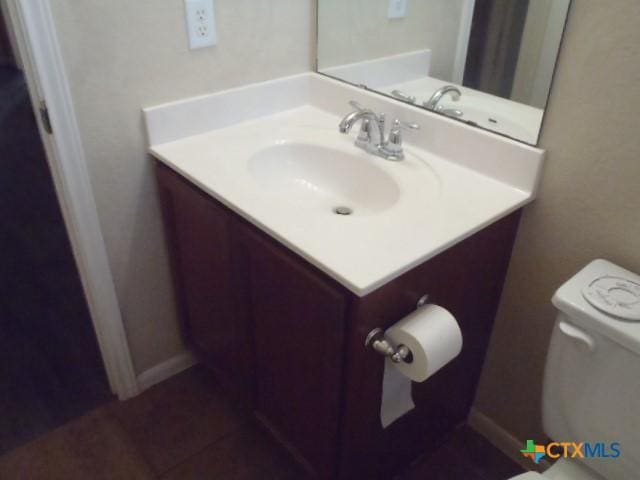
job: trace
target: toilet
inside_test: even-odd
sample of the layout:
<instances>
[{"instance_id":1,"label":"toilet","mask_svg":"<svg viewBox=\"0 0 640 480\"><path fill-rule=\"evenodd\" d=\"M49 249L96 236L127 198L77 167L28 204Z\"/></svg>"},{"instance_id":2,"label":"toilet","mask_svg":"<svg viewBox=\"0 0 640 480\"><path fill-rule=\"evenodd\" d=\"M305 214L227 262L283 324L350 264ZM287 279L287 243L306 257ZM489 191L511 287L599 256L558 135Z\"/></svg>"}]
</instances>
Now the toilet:
<instances>
[{"instance_id":1,"label":"toilet","mask_svg":"<svg viewBox=\"0 0 640 480\"><path fill-rule=\"evenodd\" d=\"M588 442L590 451L581 458L579 454L559 455L562 449L550 453L559 459L543 474L531 472L513 477L512 480L623 480L640 479L640 276L604 260L595 260L559 288L552 300L558 312L547 356L542 401L544 431L555 442Z\"/></svg>"}]
</instances>

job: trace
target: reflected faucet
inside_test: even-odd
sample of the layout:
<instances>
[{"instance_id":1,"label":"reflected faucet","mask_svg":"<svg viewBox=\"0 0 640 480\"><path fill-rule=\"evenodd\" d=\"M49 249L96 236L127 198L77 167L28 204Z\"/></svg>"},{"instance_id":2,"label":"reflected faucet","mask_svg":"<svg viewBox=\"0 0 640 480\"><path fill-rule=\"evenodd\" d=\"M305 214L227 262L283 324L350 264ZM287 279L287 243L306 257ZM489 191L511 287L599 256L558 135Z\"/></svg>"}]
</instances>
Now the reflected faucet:
<instances>
[{"instance_id":1,"label":"reflected faucet","mask_svg":"<svg viewBox=\"0 0 640 480\"><path fill-rule=\"evenodd\" d=\"M418 99L414 96L409 95L397 89L396 89L391 92L391 94L393 97L405 102L413 104L415 104L417 100Z\"/></svg>"},{"instance_id":2,"label":"reflected faucet","mask_svg":"<svg viewBox=\"0 0 640 480\"><path fill-rule=\"evenodd\" d=\"M438 103L442 100L442 98L448 94L451 94L453 101L458 101L462 94L460 90L455 86L453 85L446 85L437 90L428 101L423 103L423 106L428 109L434 111L441 111L445 108Z\"/></svg>"}]
</instances>

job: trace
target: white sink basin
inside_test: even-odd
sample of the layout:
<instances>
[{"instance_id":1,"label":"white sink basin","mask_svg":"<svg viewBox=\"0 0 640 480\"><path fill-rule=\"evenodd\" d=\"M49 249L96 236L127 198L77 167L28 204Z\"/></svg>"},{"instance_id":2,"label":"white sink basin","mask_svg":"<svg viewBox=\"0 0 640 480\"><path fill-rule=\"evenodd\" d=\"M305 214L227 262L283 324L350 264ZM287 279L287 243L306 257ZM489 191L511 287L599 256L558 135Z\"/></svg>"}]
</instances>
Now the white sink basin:
<instances>
[{"instance_id":1,"label":"white sink basin","mask_svg":"<svg viewBox=\"0 0 640 480\"><path fill-rule=\"evenodd\" d=\"M282 142L262 149L248 159L248 169L253 178L263 187L300 202L304 202L310 205L319 205L332 209L339 207L349 207L354 215L365 215L384 211L396 204L400 197L401 190L397 183L389 174L367 159L338 149L307 143Z\"/></svg>"}]
</instances>

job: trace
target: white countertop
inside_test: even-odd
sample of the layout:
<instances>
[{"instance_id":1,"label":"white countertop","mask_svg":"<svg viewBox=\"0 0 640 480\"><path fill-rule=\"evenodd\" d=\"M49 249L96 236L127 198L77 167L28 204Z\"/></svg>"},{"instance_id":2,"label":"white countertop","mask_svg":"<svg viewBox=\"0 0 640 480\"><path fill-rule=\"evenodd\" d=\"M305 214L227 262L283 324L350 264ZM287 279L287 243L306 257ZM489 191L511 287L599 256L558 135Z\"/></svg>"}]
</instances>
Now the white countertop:
<instances>
[{"instance_id":1,"label":"white countertop","mask_svg":"<svg viewBox=\"0 0 640 480\"><path fill-rule=\"evenodd\" d=\"M406 145L407 158L401 162L391 162L363 152L352 145L358 128L349 136L339 134L337 127L341 117L308 104L278 113L162 143L153 144L150 149L151 154L253 224L281 242L359 296L363 296L529 202L534 196L533 189L524 190L439 156L425 149ZM362 162L370 162L393 179L400 188L399 198L391 207L375 212L357 211L344 218L331 212L337 198L319 196L317 202L297 202L290 190L282 191L263 185L250 172L249 158L267 146L293 142L327 146L361 157Z\"/></svg>"}]
</instances>

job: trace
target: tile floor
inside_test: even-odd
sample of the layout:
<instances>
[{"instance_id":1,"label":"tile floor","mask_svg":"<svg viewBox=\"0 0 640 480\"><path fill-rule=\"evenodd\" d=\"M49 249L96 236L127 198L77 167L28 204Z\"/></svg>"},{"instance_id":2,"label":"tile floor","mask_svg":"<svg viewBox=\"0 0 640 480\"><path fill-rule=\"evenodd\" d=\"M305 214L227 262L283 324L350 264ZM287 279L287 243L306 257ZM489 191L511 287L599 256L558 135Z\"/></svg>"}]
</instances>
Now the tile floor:
<instances>
[{"instance_id":1,"label":"tile floor","mask_svg":"<svg viewBox=\"0 0 640 480\"><path fill-rule=\"evenodd\" d=\"M394 480L505 480L525 472L521 467L488 442L485 438L468 427L462 427L451 435L437 451L416 462L409 470Z\"/></svg>"},{"instance_id":2,"label":"tile floor","mask_svg":"<svg viewBox=\"0 0 640 480\"><path fill-rule=\"evenodd\" d=\"M223 397L209 373L201 367L195 367L127 402L116 402L100 408L28 444L0 457L0 480L59 480L138 480L156 479L161 480L289 480L305 478L303 473L275 443L253 423L247 414L239 411ZM455 433L441 450L417 463L409 472L398 477L402 480L494 480L504 480L521 471L518 467L491 446L480 436L465 428Z\"/></svg>"}]
</instances>

